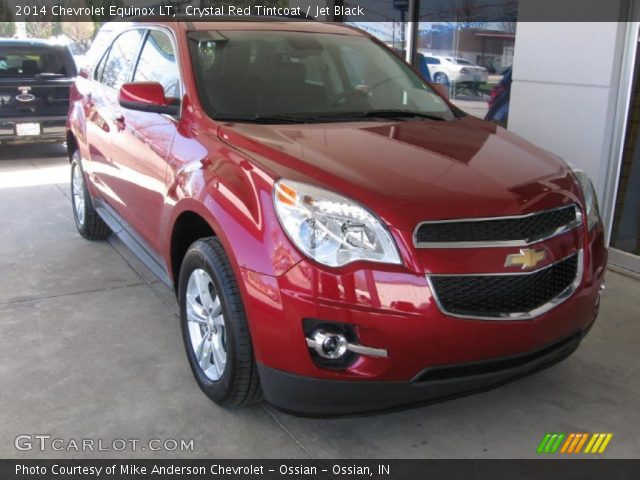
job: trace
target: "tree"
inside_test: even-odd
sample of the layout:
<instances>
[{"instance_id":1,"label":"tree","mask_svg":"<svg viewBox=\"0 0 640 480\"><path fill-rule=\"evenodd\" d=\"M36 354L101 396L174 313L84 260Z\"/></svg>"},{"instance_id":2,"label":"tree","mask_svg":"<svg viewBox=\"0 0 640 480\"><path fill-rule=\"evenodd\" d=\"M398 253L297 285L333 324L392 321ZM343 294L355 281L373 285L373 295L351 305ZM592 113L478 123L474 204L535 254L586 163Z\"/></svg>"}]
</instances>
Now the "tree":
<instances>
[{"instance_id":1,"label":"tree","mask_svg":"<svg viewBox=\"0 0 640 480\"><path fill-rule=\"evenodd\" d=\"M33 38L43 38L45 39L51 37L53 29L53 22L27 22L26 26L27 36Z\"/></svg>"},{"instance_id":2,"label":"tree","mask_svg":"<svg viewBox=\"0 0 640 480\"><path fill-rule=\"evenodd\" d=\"M0 0L0 37L10 37L14 35L15 31L15 25L13 16L13 12L6 2L6 0Z\"/></svg>"},{"instance_id":3,"label":"tree","mask_svg":"<svg viewBox=\"0 0 640 480\"><path fill-rule=\"evenodd\" d=\"M0 22L0 37L12 37L15 33L15 23L13 22Z\"/></svg>"},{"instance_id":4,"label":"tree","mask_svg":"<svg viewBox=\"0 0 640 480\"><path fill-rule=\"evenodd\" d=\"M92 22L62 22L62 32L74 42L87 46L94 35L95 31L95 24Z\"/></svg>"}]
</instances>

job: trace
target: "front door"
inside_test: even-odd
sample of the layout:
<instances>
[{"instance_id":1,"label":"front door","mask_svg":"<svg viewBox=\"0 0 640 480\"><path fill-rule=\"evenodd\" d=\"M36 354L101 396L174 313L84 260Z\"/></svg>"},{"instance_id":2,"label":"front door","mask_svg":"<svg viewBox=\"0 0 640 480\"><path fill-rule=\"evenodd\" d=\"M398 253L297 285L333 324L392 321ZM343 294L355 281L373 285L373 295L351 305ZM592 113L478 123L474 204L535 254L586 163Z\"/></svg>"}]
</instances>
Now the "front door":
<instances>
[{"instance_id":1,"label":"front door","mask_svg":"<svg viewBox=\"0 0 640 480\"><path fill-rule=\"evenodd\" d=\"M85 94L83 98L86 122L86 131L89 147L89 161L84 170L91 176L92 182L100 191L102 197L106 200L108 204L126 218L125 206L114 190L118 180L118 172L113 162L113 138L118 129L117 114L119 108L117 102L118 90L123 83L127 82L130 77L133 64L138 52L144 31L140 29L132 29L121 33L115 40L96 68L89 89Z\"/></svg>"},{"instance_id":2,"label":"front door","mask_svg":"<svg viewBox=\"0 0 640 480\"><path fill-rule=\"evenodd\" d=\"M130 224L156 252L160 252L160 235L159 228L166 192L167 158L169 154L177 126L177 119L169 115L131 110L119 106L117 127L112 136L112 152L114 164L117 170L117 180L113 185L114 190L125 206ZM175 53L175 45L169 32L159 28L152 28L147 31L139 57L133 69L132 82L159 82L164 88L165 96L176 102L180 101L181 87Z\"/></svg>"}]
</instances>

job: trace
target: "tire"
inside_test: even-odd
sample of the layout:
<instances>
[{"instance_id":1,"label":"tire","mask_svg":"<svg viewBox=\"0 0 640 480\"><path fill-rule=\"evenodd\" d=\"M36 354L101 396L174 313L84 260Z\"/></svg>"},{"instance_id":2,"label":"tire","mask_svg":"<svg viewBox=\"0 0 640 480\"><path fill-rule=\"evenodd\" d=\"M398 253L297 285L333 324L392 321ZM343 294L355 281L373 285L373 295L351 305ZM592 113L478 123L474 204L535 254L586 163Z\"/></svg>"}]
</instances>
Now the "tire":
<instances>
[{"instance_id":1,"label":"tire","mask_svg":"<svg viewBox=\"0 0 640 480\"><path fill-rule=\"evenodd\" d=\"M108 226L97 213L95 209L87 187L84 174L81 163L81 156L77 150L71 155L71 201L76 227L81 236L89 240L101 240L107 238L111 232Z\"/></svg>"},{"instance_id":2,"label":"tire","mask_svg":"<svg viewBox=\"0 0 640 480\"><path fill-rule=\"evenodd\" d=\"M434 82L437 83L447 85L449 84L449 79L447 75L445 73L441 72L437 72L434 76Z\"/></svg>"},{"instance_id":3,"label":"tire","mask_svg":"<svg viewBox=\"0 0 640 480\"><path fill-rule=\"evenodd\" d=\"M228 258L218 239L213 237L194 242L185 255L180 271L178 296L180 305L181 328L186 352L191 369L200 388L209 398L221 406L235 408L255 403L260 400L262 393L247 320L238 285Z\"/></svg>"}]
</instances>

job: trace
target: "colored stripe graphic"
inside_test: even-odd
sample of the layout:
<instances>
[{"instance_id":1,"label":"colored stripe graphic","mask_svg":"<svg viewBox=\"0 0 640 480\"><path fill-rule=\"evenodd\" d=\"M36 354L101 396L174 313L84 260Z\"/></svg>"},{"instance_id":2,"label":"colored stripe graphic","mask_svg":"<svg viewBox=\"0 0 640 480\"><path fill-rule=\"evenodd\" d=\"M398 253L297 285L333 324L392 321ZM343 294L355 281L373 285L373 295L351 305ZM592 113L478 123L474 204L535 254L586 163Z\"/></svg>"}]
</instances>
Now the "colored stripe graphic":
<instances>
[{"instance_id":1,"label":"colored stripe graphic","mask_svg":"<svg viewBox=\"0 0 640 480\"><path fill-rule=\"evenodd\" d=\"M575 433L571 433L567 438L560 452L561 453L567 453L567 451L569 447L573 441L576 435Z\"/></svg>"},{"instance_id":2,"label":"colored stripe graphic","mask_svg":"<svg viewBox=\"0 0 640 480\"><path fill-rule=\"evenodd\" d=\"M571 433L567 434L563 433L546 433L537 448L537 454L552 454L556 453L569 454L577 454L582 453L599 454L604 453L614 435L611 433Z\"/></svg>"},{"instance_id":3,"label":"colored stripe graphic","mask_svg":"<svg viewBox=\"0 0 640 480\"><path fill-rule=\"evenodd\" d=\"M592 437L587 446L584 453L589 453L593 454L598 453L604 453L607 447L613 436L613 434L609 433L595 433Z\"/></svg>"},{"instance_id":4,"label":"colored stripe graphic","mask_svg":"<svg viewBox=\"0 0 640 480\"><path fill-rule=\"evenodd\" d=\"M581 439L577 445L575 450L574 453L580 453L581 450L586 441L589 436L589 434L585 433L586 434L582 434L582 438Z\"/></svg>"},{"instance_id":5,"label":"colored stripe graphic","mask_svg":"<svg viewBox=\"0 0 640 480\"><path fill-rule=\"evenodd\" d=\"M537 449L537 453L542 454L540 453L544 453L544 450L546 446L552 435L553 434L547 433L543 438L539 445Z\"/></svg>"},{"instance_id":6,"label":"colored stripe graphic","mask_svg":"<svg viewBox=\"0 0 640 480\"><path fill-rule=\"evenodd\" d=\"M598 453L604 453L604 452L606 449L613 436L613 434L611 433L607 433L605 439L603 442Z\"/></svg>"},{"instance_id":7,"label":"colored stripe graphic","mask_svg":"<svg viewBox=\"0 0 640 480\"><path fill-rule=\"evenodd\" d=\"M563 439L564 439L565 435L564 433L560 433L562 434L558 434L557 440L555 442L552 447L550 451L550 453L556 453L560 446Z\"/></svg>"},{"instance_id":8,"label":"colored stripe graphic","mask_svg":"<svg viewBox=\"0 0 640 480\"><path fill-rule=\"evenodd\" d=\"M546 433L539 445L537 449L537 453L556 453L562 442L565 437L565 433Z\"/></svg>"}]
</instances>

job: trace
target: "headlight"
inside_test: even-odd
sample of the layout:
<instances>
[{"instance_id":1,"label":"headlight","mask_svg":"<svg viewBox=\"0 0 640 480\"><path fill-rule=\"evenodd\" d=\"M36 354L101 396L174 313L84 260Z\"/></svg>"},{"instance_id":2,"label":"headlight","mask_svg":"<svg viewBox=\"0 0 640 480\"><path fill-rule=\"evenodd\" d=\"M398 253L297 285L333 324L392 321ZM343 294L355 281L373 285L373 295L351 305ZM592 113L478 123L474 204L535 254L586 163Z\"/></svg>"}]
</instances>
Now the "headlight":
<instances>
[{"instance_id":1,"label":"headlight","mask_svg":"<svg viewBox=\"0 0 640 480\"><path fill-rule=\"evenodd\" d=\"M280 180L275 183L274 201L277 214L283 228L290 239L305 255L324 265L336 267L360 260L394 264L400 264L401 260L394 241L389 232L377 217L367 210L349 199L326 190L301 183L287 180Z\"/></svg>"},{"instance_id":2,"label":"headlight","mask_svg":"<svg viewBox=\"0 0 640 480\"><path fill-rule=\"evenodd\" d=\"M582 189L585 205L588 229L591 230L600 220L599 208L596 193L593 185L588 175L583 171L578 169L574 169L573 172L577 179Z\"/></svg>"}]
</instances>

